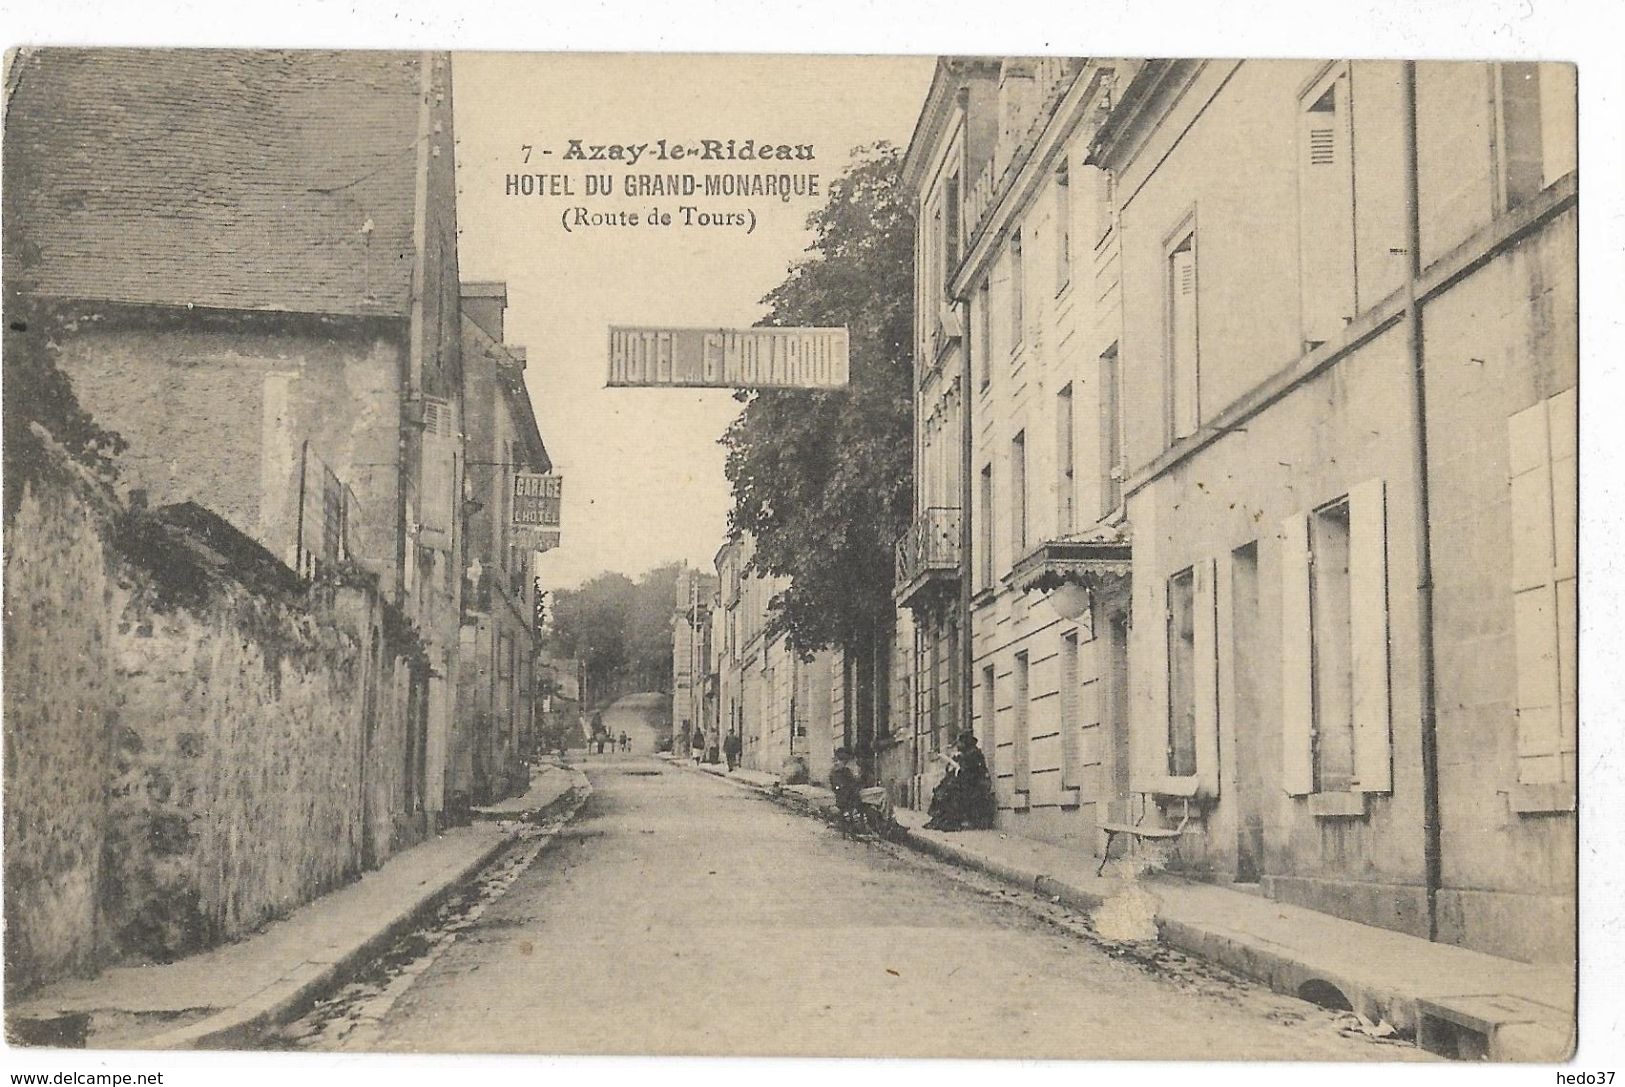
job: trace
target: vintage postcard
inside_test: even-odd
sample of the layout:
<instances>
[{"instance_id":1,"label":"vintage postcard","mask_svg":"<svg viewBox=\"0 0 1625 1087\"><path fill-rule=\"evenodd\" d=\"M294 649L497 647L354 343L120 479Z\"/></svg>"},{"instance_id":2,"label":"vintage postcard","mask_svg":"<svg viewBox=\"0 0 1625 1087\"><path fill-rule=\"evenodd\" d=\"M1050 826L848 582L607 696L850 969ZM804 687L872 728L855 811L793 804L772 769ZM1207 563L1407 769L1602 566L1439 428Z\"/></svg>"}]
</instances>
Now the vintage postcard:
<instances>
[{"instance_id":1,"label":"vintage postcard","mask_svg":"<svg viewBox=\"0 0 1625 1087\"><path fill-rule=\"evenodd\" d=\"M595 1055L1562 1062L1577 1045L1578 149L1575 66L1512 60L492 53L39 47L8 54L4 106L4 929L6 1038L17 1047Z\"/></svg>"}]
</instances>

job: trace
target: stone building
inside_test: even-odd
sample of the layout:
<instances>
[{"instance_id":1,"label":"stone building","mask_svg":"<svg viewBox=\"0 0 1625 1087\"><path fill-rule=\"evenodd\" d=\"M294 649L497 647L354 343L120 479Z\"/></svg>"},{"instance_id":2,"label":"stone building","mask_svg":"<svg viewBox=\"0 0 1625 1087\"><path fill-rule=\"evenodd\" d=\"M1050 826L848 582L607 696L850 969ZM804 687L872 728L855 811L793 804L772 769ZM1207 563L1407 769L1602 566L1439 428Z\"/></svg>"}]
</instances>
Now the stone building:
<instances>
[{"instance_id":1,"label":"stone building","mask_svg":"<svg viewBox=\"0 0 1625 1087\"><path fill-rule=\"evenodd\" d=\"M536 676L539 645L533 556L549 543L532 529L514 523L515 473L550 473L553 466L540 433L526 380L527 351L503 339L507 291L503 283L462 284L465 468L462 508L466 518L462 560L465 576L454 755L450 761L448 790L479 804L525 790L529 782L523 759L534 753L537 741Z\"/></svg>"},{"instance_id":2,"label":"stone building","mask_svg":"<svg viewBox=\"0 0 1625 1087\"><path fill-rule=\"evenodd\" d=\"M449 56L426 53L47 49L17 57L6 127L7 212L22 229L8 254L7 285L27 310L31 342L53 352L91 416L129 441L119 467L125 495L151 507L192 501L214 512L304 576L355 568L375 577L424 637L431 658L417 802L431 817L442 811L459 627L462 384Z\"/></svg>"},{"instance_id":3,"label":"stone building","mask_svg":"<svg viewBox=\"0 0 1625 1087\"><path fill-rule=\"evenodd\" d=\"M1575 920L1576 198L1573 69L1534 63L1003 61L997 74L999 142L981 177L962 189L960 269L949 274L971 360L970 471L962 480L972 656L964 715L991 751L1004 830L1100 849L1098 822L1129 815L1183 829L1174 861L1183 871L1365 922L1522 959L1571 960Z\"/></svg>"},{"instance_id":4,"label":"stone building","mask_svg":"<svg viewBox=\"0 0 1625 1087\"><path fill-rule=\"evenodd\" d=\"M703 748L720 752L721 737L708 707L707 692L713 654L711 645L712 613L716 596L716 578L701 571L684 568L678 572L675 591L673 625L673 684L671 722L674 745L680 753L690 749L691 738L697 731L703 738Z\"/></svg>"},{"instance_id":5,"label":"stone building","mask_svg":"<svg viewBox=\"0 0 1625 1087\"><path fill-rule=\"evenodd\" d=\"M830 648L805 656L793 651L785 634L768 634L769 605L784 581L756 576L746 571L754 543L748 535L734 535L719 550L716 560L718 595L716 627L717 711L720 732L738 731L742 739L742 763L746 768L798 777L804 773L819 781L827 778L835 747L854 742L842 726L844 697L839 652Z\"/></svg>"}]
</instances>

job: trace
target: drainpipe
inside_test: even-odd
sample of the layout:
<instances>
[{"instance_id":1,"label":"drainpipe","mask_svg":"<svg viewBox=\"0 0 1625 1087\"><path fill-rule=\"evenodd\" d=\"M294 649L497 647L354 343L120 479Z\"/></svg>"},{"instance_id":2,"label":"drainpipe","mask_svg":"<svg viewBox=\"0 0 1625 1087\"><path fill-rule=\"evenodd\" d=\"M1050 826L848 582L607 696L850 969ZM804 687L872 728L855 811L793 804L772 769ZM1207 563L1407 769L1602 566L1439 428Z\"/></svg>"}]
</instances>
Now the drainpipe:
<instances>
[{"instance_id":1,"label":"drainpipe","mask_svg":"<svg viewBox=\"0 0 1625 1087\"><path fill-rule=\"evenodd\" d=\"M1402 110L1404 156L1404 191L1406 214L1406 340L1411 369L1413 477L1415 487L1416 563L1418 575L1418 663L1421 707L1421 753L1425 888L1429 940L1438 940L1438 895L1442 882L1442 848L1439 795L1436 685L1424 339L1417 285L1421 269L1415 62L1403 63Z\"/></svg>"},{"instance_id":2,"label":"drainpipe","mask_svg":"<svg viewBox=\"0 0 1625 1087\"><path fill-rule=\"evenodd\" d=\"M972 408L974 402L972 349L977 337L973 334L971 304L967 297L961 339L960 532L960 631L959 733L972 731L974 722L973 691L974 646L972 636L973 559L972 550L973 533L972 510L973 481ZM969 87L961 89L959 102L962 114L960 208L958 219L968 237L974 235L970 225L966 223L963 204L973 182L970 171L971 116ZM957 737L949 739L950 751Z\"/></svg>"}]
</instances>

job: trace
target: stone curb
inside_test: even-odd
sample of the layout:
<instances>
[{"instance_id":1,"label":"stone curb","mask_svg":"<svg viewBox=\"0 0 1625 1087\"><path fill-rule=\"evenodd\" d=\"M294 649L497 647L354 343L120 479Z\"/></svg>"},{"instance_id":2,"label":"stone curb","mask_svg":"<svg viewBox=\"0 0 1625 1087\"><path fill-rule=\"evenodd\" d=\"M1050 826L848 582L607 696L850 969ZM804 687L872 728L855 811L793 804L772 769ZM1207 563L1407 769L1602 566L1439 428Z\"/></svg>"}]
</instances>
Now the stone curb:
<instances>
[{"instance_id":1,"label":"stone curb","mask_svg":"<svg viewBox=\"0 0 1625 1087\"><path fill-rule=\"evenodd\" d=\"M1160 943L1241 974L1286 995L1301 998L1301 988L1309 982L1328 982L1346 995L1356 1011L1373 1021L1385 1020L1410 1035L1425 1049L1421 1020L1429 1001L1420 994L1402 992L1378 979L1367 979L1321 968L1313 961L1265 938L1159 915L1155 919ZM1106 903L1107 896L1033 870L1024 869L941 840L907 831L897 843L950 864L979 871L1086 913ZM1574 1051L1574 1032L1512 1017L1505 1022L1485 1025L1492 1061L1565 1061ZM733 783L780 802L782 806L817 813L818 804L809 798L735 779Z\"/></svg>"},{"instance_id":2,"label":"stone curb","mask_svg":"<svg viewBox=\"0 0 1625 1087\"><path fill-rule=\"evenodd\" d=\"M365 939L335 952L328 962L303 961L282 978L242 1002L190 1025L130 1044L130 1048L143 1050L242 1049L262 1034L296 1018L327 993L335 989L366 962L386 950L390 943L470 882L495 857L514 842L515 836L509 832L479 851L471 860L434 886L424 887ZM579 769L571 769L576 778L568 791L538 812L563 805L566 809L565 824L574 819L593 791L589 781Z\"/></svg>"}]
</instances>

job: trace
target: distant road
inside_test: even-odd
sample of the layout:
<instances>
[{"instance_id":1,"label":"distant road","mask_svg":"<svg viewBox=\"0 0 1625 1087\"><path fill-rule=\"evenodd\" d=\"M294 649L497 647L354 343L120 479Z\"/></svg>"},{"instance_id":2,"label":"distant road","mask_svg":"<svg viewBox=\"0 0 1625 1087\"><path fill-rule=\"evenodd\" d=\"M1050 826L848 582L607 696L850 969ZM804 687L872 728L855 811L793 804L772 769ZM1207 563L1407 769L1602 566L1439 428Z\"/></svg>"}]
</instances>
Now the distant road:
<instances>
[{"instance_id":1,"label":"distant road","mask_svg":"<svg viewBox=\"0 0 1625 1087\"><path fill-rule=\"evenodd\" d=\"M624 730L632 740L632 753L646 756L654 752L665 731L658 723L663 721L670 695L654 692L645 692L622 697L603 711L605 728L615 737Z\"/></svg>"}]
</instances>

